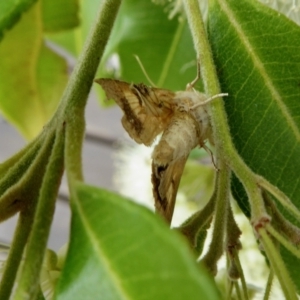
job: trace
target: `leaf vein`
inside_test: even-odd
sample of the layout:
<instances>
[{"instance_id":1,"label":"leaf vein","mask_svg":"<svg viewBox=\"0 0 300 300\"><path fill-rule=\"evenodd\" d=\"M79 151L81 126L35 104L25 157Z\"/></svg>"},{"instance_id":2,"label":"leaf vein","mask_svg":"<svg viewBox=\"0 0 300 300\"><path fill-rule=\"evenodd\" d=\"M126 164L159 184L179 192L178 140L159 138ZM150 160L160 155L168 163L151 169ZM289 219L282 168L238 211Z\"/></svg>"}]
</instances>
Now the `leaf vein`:
<instances>
[{"instance_id":1,"label":"leaf vein","mask_svg":"<svg viewBox=\"0 0 300 300\"><path fill-rule=\"evenodd\" d=\"M89 239L93 247L98 254L98 256L102 258L102 262L104 267L110 275L110 277L114 283L114 285L120 295L120 299L128 300L131 299L124 289L123 288L121 283L112 267L109 263L109 260L107 259L105 254L101 248L100 242L98 238L93 229L93 226L89 223L88 218L85 214L84 209L83 209L79 199L76 196L75 204L77 207L78 211L78 215L81 216L81 219L87 234L90 238L91 239ZM99 242L94 242L97 241Z\"/></svg>"},{"instance_id":2,"label":"leaf vein","mask_svg":"<svg viewBox=\"0 0 300 300\"><path fill-rule=\"evenodd\" d=\"M270 78L268 73L259 57L243 30L232 10L228 6L225 1L219 0L220 5L223 11L227 14L228 22L232 24L233 28L235 28L237 34L241 42L244 46L253 62L254 65L260 73L264 81L266 86L269 90L274 100L279 108L289 127L292 131L297 141L300 141L300 131L292 117L279 92L274 85Z\"/></svg>"}]
</instances>

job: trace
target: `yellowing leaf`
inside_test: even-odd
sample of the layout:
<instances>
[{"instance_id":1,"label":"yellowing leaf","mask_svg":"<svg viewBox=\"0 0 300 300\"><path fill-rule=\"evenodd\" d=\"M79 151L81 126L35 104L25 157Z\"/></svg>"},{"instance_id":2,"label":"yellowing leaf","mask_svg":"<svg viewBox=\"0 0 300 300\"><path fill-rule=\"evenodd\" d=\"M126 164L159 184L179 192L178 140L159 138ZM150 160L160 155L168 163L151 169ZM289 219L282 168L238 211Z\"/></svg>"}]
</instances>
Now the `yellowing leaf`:
<instances>
[{"instance_id":1,"label":"yellowing leaf","mask_svg":"<svg viewBox=\"0 0 300 300\"><path fill-rule=\"evenodd\" d=\"M37 135L44 125L54 112L67 79L67 73L66 62L59 56L47 48L43 42L40 4L38 3L31 8L28 12L24 13L20 21L11 30L6 33L5 37L0 44L0 109L5 118L15 125L20 132L28 139L30 139Z\"/></svg>"}]
</instances>

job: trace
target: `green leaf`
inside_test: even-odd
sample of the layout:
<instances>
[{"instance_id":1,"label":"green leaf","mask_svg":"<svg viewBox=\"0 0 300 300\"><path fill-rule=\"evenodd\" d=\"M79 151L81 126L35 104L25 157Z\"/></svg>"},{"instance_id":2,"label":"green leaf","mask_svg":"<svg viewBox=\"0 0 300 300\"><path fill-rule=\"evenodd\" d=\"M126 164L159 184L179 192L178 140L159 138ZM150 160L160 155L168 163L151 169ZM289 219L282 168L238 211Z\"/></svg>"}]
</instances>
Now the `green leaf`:
<instances>
[{"instance_id":1,"label":"green leaf","mask_svg":"<svg viewBox=\"0 0 300 300\"><path fill-rule=\"evenodd\" d=\"M58 103L61 94L67 80L67 68L65 60L50 50L42 41L43 35L41 21L40 23L41 13L40 4L36 4L35 6L25 13L19 23L11 30L6 34L5 38L0 45L0 57L6 58L0 60L0 109L7 120L14 124L23 135L29 139L33 137L37 134L52 115Z\"/></svg>"},{"instance_id":2,"label":"green leaf","mask_svg":"<svg viewBox=\"0 0 300 300\"><path fill-rule=\"evenodd\" d=\"M93 0L85 1L81 0L80 3L80 25L75 29L71 29L63 31L47 32L47 39L56 44L72 55L78 57L82 51L85 42L91 27L96 18L96 14L99 9L99 0ZM57 0L58 3L61 3L61 1ZM46 1L52 1L50 0L43 0ZM69 0L67 1L73 1Z\"/></svg>"},{"instance_id":3,"label":"green leaf","mask_svg":"<svg viewBox=\"0 0 300 300\"><path fill-rule=\"evenodd\" d=\"M196 76L196 58L190 32L186 20L179 21L178 18L169 19L166 7L156 5L148 0L134 1L136 0L128 0L123 3L118 16L99 72L97 77L111 77L115 74L109 74L105 66L107 62L106 59L115 53L119 56L121 71L121 78L126 81L131 82L142 82L150 84L144 75L134 56L137 55L143 64L147 73L152 80L158 87L167 88L176 91L185 89L187 83L191 82Z\"/></svg>"},{"instance_id":4,"label":"green leaf","mask_svg":"<svg viewBox=\"0 0 300 300\"><path fill-rule=\"evenodd\" d=\"M17 1L13 0L6 0L0 2L0 40L2 39L4 34L6 30L10 29L20 18L22 13L24 12L32 5L37 1L35 0L21 0Z\"/></svg>"},{"instance_id":5,"label":"green leaf","mask_svg":"<svg viewBox=\"0 0 300 300\"><path fill-rule=\"evenodd\" d=\"M69 52L76 57L81 53L84 43L88 35L90 29L92 25L95 20L97 11L99 10L99 0L93 0L85 1L81 0L80 3L80 25L78 28L64 31L62 32L51 32L47 37L52 41ZM52 0L45 0L50 1Z\"/></svg>"},{"instance_id":6,"label":"green leaf","mask_svg":"<svg viewBox=\"0 0 300 300\"><path fill-rule=\"evenodd\" d=\"M43 45L40 49L39 57L37 63L36 73L37 79L37 84L39 95L38 94L40 103L43 107L41 107L40 112L44 111L44 121L47 121L50 116L52 115L56 108L65 86L67 81L67 66L65 60L47 47Z\"/></svg>"},{"instance_id":7,"label":"green leaf","mask_svg":"<svg viewBox=\"0 0 300 300\"><path fill-rule=\"evenodd\" d=\"M203 269L196 264L195 259L181 237L176 233L171 231L163 222L147 209L110 192L102 190L79 183L76 187L76 191L73 200L73 209L70 246L57 290L56 299L110 299L114 300L121 299L190 299L199 299L199 294L204 299L220 299L213 282L206 274Z\"/></svg>"},{"instance_id":8,"label":"green leaf","mask_svg":"<svg viewBox=\"0 0 300 300\"><path fill-rule=\"evenodd\" d=\"M43 25L44 31L51 32L69 29L75 27L79 25L78 11L79 7L78 0L63 0L63 4L61 0L41 0L42 10Z\"/></svg>"},{"instance_id":9,"label":"green leaf","mask_svg":"<svg viewBox=\"0 0 300 300\"><path fill-rule=\"evenodd\" d=\"M52 42L60 47L70 54L76 57L78 56L79 48L81 49L82 44L77 42L76 35L77 30L70 29L72 30L61 31L52 33L54 32L47 33L46 38L51 42ZM80 44L80 47L77 45Z\"/></svg>"},{"instance_id":10,"label":"green leaf","mask_svg":"<svg viewBox=\"0 0 300 300\"><path fill-rule=\"evenodd\" d=\"M256 1L220 0L215 0L210 2L208 30L218 74L223 92L228 92L230 96L225 98L225 104L231 131L235 146L240 154L253 171L265 177L272 183L277 186L300 208L300 183L299 179L300 161L300 132L299 128L300 122L300 27L279 13L268 8ZM299 261L284 250L283 256L295 283L300 291ZM249 205L239 186L234 186L235 197L240 201L241 207L245 209Z\"/></svg>"},{"instance_id":11,"label":"green leaf","mask_svg":"<svg viewBox=\"0 0 300 300\"><path fill-rule=\"evenodd\" d=\"M197 203L201 207L207 203L210 198L214 188L214 170L212 165L207 165L203 164L200 160L194 160L189 157L185 166L182 177L180 182L179 191L183 193L188 200L188 201L192 201Z\"/></svg>"}]
</instances>

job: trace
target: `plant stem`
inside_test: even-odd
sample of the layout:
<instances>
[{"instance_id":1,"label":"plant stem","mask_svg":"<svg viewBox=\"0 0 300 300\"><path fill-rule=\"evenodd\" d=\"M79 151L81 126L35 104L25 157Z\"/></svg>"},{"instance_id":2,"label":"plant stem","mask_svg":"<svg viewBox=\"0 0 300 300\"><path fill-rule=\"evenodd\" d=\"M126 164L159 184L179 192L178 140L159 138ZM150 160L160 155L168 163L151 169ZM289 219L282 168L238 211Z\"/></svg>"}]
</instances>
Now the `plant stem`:
<instances>
[{"instance_id":1,"label":"plant stem","mask_svg":"<svg viewBox=\"0 0 300 300\"><path fill-rule=\"evenodd\" d=\"M8 170L17 165L20 161L24 159L24 156L26 156L31 152L37 152L38 150L41 146L43 139L43 134L40 134L33 140L18 152L11 157L5 161L0 163L0 169L1 181L4 181L4 174L7 175L8 171ZM6 189L5 187L4 190Z\"/></svg>"},{"instance_id":2,"label":"plant stem","mask_svg":"<svg viewBox=\"0 0 300 300\"><path fill-rule=\"evenodd\" d=\"M217 182L217 191L215 207L214 224L212 239L209 249L205 256L203 257L202 261L205 265L211 272L215 276L217 272L217 262L223 254L224 250L224 237L226 232L227 224L227 217L228 209L230 194L230 170L226 166L219 163L218 166L221 169L218 171Z\"/></svg>"},{"instance_id":3,"label":"plant stem","mask_svg":"<svg viewBox=\"0 0 300 300\"><path fill-rule=\"evenodd\" d=\"M25 260L21 270L20 277L16 292L15 299L36 299L39 291L39 281L38 281L46 247L55 208L56 199L63 171L63 165L64 155L63 157L65 139L64 128L61 130L57 130L55 142L53 148L47 168L43 181L33 224L26 251Z\"/></svg>"},{"instance_id":4,"label":"plant stem","mask_svg":"<svg viewBox=\"0 0 300 300\"><path fill-rule=\"evenodd\" d=\"M290 213L294 215L294 217L300 219L300 211L285 194L275 186L273 185L267 180L261 176L257 176L259 175L256 176L258 185L267 191L275 197Z\"/></svg>"},{"instance_id":5,"label":"plant stem","mask_svg":"<svg viewBox=\"0 0 300 300\"><path fill-rule=\"evenodd\" d=\"M5 267L3 273L0 284L0 299L10 299L10 295L15 282L17 272L20 264L22 260L22 257L25 245L31 229L31 225L33 221L33 215L32 210L27 210L21 211L18 221L10 251L7 259L5 263Z\"/></svg>"},{"instance_id":6,"label":"plant stem","mask_svg":"<svg viewBox=\"0 0 300 300\"><path fill-rule=\"evenodd\" d=\"M38 144L31 147L29 152L24 155L12 168L12 169L16 168L15 172L20 171L22 177L19 175L15 178L18 182L12 182L11 188L7 190L7 198L13 200L18 199L22 204L22 209L19 218L13 241L6 263L0 286L0 299L8 299L11 292L22 257L25 245L27 241L32 225L36 206L42 179L45 172L45 166L48 160L50 154L53 141L53 134L50 134L44 141L41 148ZM21 171L27 167L26 173ZM5 201L5 196L1 198Z\"/></svg>"},{"instance_id":7,"label":"plant stem","mask_svg":"<svg viewBox=\"0 0 300 300\"><path fill-rule=\"evenodd\" d=\"M1 174L0 187L0 194L1 198L0 205L0 211L5 211L5 207L1 207L2 203L2 198L5 193L11 187L19 181L24 175L28 170L32 163L35 159L39 151L44 143L44 139L40 137L40 139L30 143L19 152L7 161L0 165L3 166L7 169Z\"/></svg>"},{"instance_id":8,"label":"plant stem","mask_svg":"<svg viewBox=\"0 0 300 300\"><path fill-rule=\"evenodd\" d=\"M177 228L176 229L182 233L188 240L190 244L193 248L197 248L197 236L200 230L208 228L210 225L215 205L216 199L216 192L214 192L210 199L203 209L197 212L193 215Z\"/></svg>"},{"instance_id":9,"label":"plant stem","mask_svg":"<svg viewBox=\"0 0 300 300\"><path fill-rule=\"evenodd\" d=\"M248 291L246 282L244 274L240 260L238 255L238 251L236 250L234 250L235 254L234 253L235 258L235 262L240 275L241 283L244 296L244 298L245 300L249 300Z\"/></svg>"},{"instance_id":10,"label":"plant stem","mask_svg":"<svg viewBox=\"0 0 300 300\"><path fill-rule=\"evenodd\" d=\"M233 286L234 288L233 281L229 280L228 279L229 283L229 287L227 292L225 300L226 298L226 300L230 300L232 299L231 295L232 297Z\"/></svg>"},{"instance_id":11,"label":"plant stem","mask_svg":"<svg viewBox=\"0 0 300 300\"><path fill-rule=\"evenodd\" d=\"M84 110L89 92L93 82L98 66L106 45L120 5L122 0L106 0L101 2L101 6L97 18L88 38L82 53L76 66L71 76L70 80L64 93L60 107L58 111L62 111L65 115L64 118L67 124L66 129L66 152L65 150L66 167L69 181L70 183L70 176L74 179L82 180L83 178L81 159L82 145L85 127L84 116Z\"/></svg>"},{"instance_id":12,"label":"plant stem","mask_svg":"<svg viewBox=\"0 0 300 300\"><path fill-rule=\"evenodd\" d=\"M28 205L32 207L34 200L37 196L44 174L54 138L53 139L53 134L50 134L43 140L42 147L33 147L8 171L6 176L7 182L3 182L2 188L6 186L6 190L1 196L0 209L1 213L3 210L3 215L0 214L0 220L10 217L14 214Z\"/></svg>"},{"instance_id":13,"label":"plant stem","mask_svg":"<svg viewBox=\"0 0 300 300\"><path fill-rule=\"evenodd\" d=\"M226 243L227 250L229 253L235 249L238 250L242 249L241 248L241 244L239 239L241 234L242 233L237 224L234 218L232 210L230 205L229 204L228 209L227 224Z\"/></svg>"},{"instance_id":14,"label":"plant stem","mask_svg":"<svg viewBox=\"0 0 300 300\"><path fill-rule=\"evenodd\" d=\"M241 292L240 287L237 281L236 281L233 283L236 291L236 296L238 300L242 300L243 299L242 296Z\"/></svg>"},{"instance_id":15,"label":"plant stem","mask_svg":"<svg viewBox=\"0 0 300 300\"><path fill-rule=\"evenodd\" d=\"M265 202L266 207L268 211L272 217L272 225L268 224L267 228L274 228L274 231L275 229L278 235L279 235L291 245L299 245L300 241L300 228L296 226L289 221L285 218L277 207L276 204L273 199L269 196L267 192L263 191L262 195ZM272 236L272 232L270 231L270 232ZM274 237L278 239L275 235Z\"/></svg>"},{"instance_id":16,"label":"plant stem","mask_svg":"<svg viewBox=\"0 0 300 300\"><path fill-rule=\"evenodd\" d=\"M252 221L255 222L259 220L261 216L266 215L264 204L253 173L238 154L233 144L230 133L225 110L222 99L211 102L208 107L210 114L216 150L219 156L226 161L226 164L235 172L236 176L240 179L244 186L248 195L251 208ZM206 34L200 11L199 5L197 0L191 0L187 1L184 1L185 9L193 38L198 60L200 61L201 73L203 78L204 88L206 93L209 97L220 93L220 89L209 43Z\"/></svg>"},{"instance_id":17,"label":"plant stem","mask_svg":"<svg viewBox=\"0 0 300 300\"><path fill-rule=\"evenodd\" d=\"M270 296L271 293L272 285L274 277L274 273L272 269L270 269L270 273L269 274L267 283L265 291L263 300L268 300Z\"/></svg>"},{"instance_id":18,"label":"plant stem","mask_svg":"<svg viewBox=\"0 0 300 300\"><path fill-rule=\"evenodd\" d=\"M285 238L273 227L269 224L266 225L266 230L281 244L295 256L299 259L300 259L300 251L297 247L293 246L291 242Z\"/></svg>"},{"instance_id":19,"label":"plant stem","mask_svg":"<svg viewBox=\"0 0 300 300\"><path fill-rule=\"evenodd\" d=\"M284 294L286 299L289 300L296 300L297 298L295 287L292 281L291 280L287 270L278 251L274 245L266 230L267 229L261 228L258 232L260 236L260 239L262 243L267 256L274 271L281 285Z\"/></svg>"}]
</instances>

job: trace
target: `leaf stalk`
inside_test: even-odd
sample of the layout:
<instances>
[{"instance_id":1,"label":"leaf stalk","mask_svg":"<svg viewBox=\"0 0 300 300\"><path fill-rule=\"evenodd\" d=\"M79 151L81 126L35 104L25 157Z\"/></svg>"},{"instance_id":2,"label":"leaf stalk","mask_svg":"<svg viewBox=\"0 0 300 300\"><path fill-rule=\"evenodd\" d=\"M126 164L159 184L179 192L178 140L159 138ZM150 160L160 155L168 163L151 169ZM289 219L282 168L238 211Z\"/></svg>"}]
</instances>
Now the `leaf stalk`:
<instances>
[{"instance_id":1,"label":"leaf stalk","mask_svg":"<svg viewBox=\"0 0 300 300\"><path fill-rule=\"evenodd\" d=\"M217 175L217 191L215 208L214 223L213 233L211 242L208 251L205 255L201 260L213 275L216 275L217 271L217 262L221 257L224 251L226 230L227 226L227 219L228 209L230 198L230 170L226 166L219 163L217 167L221 167Z\"/></svg>"},{"instance_id":2,"label":"leaf stalk","mask_svg":"<svg viewBox=\"0 0 300 300\"><path fill-rule=\"evenodd\" d=\"M294 300L298 299L296 292L295 287L285 266L283 261L278 251L267 232L265 228L258 229L258 232L260 237L260 241L262 242L264 250L277 277L281 285L284 294L287 300Z\"/></svg>"},{"instance_id":3,"label":"leaf stalk","mask_svg":"<svg viewBox=\"0 0 300 300\"><path fill-rule=\"evenodd\" d=\"M36 299L40 288L38 279L39 277L45 251L47 246L47 242L54 213L56 199L64 167L63 166L64 156L63 156L65 140L65 134L64 125L60 125L63 127L61 130L57 129L55 141L53 147L40 192L36 211L32 228L26 250L24 263L21 269L19 281L14 299Z\"/></svg>"},{"instance_id":4,"label":"leaf stalk","mask_svg":"<svg viewBox=\"0 0 300 300\"><path fill-rule=\"evenodd\" d=\"M81 160L82 147L85 127L84 114L84 110L87 100L98 66L103 54L119 8L122 0L106 0L101 2L101 6L94 25L86 42L83 51L73 72L63 95L61 103L58 111L57 118L62 119L66 122L66 138L65 163L69 182L69 186L72 182L71 177L78 180L82 180L83 176Z\"/></svg>"}]
</instances>

